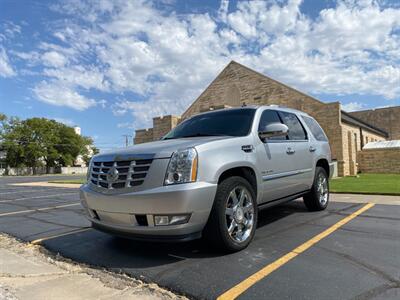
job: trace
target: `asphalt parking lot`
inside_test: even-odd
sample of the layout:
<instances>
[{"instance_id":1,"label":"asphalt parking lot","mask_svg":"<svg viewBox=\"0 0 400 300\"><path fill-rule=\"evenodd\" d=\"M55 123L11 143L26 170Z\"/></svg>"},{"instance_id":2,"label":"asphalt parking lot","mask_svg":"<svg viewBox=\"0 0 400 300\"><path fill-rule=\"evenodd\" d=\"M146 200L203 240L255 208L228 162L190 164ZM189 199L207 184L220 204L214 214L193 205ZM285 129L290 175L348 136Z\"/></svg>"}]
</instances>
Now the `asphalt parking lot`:
<instances>
[{"instance_id":1,"label":"asphalt parking lot","mask_svg":"<svg viewBox=\"0 0 400 300\"><path fill-rule=\"evenodd\" d=\"M214 299L233 288L242 289L238 299L400 299L400 205L384 204L376 204L357 215L358 210L365 208L365 203L353 203L351 196L332 195L333 200L325 212L307 212L301 201L296 201L260 212L258 227L255 238L247 249L238 253L225 255L215 252L209 246L196 241L178 244L157 244L123 240L92 230L82 214L77 190L68 188L10 185L17 182L47 181L47 177L0 177L0 231L28 242L40 243L48 249L76 261L125 273L148 282L154 282L177 293L196 299ZM244 290L241 283L257 273L255 281ZM315 241L316 236L331 229L323 239ZM347 223L336 229L338 222L350 217ZM281 259L290 253L294 254L290 260ZM379 203L380 196L368 196ZM298 246L309 245L301 251L296 250ZM63 177L51 177L51 179L60 179ZM362 196L357 196L358 202Z\"/></svg>"}]
</instances>

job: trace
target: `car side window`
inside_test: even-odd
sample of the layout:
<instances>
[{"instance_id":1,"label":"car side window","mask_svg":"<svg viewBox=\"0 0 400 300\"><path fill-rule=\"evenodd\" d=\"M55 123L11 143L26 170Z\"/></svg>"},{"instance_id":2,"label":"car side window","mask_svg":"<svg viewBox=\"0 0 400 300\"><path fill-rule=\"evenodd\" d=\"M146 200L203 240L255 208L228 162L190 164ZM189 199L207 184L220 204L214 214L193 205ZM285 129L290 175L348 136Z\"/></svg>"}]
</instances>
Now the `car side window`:
<instances>
[{"instance_id":1,"label":"car side window","mask_svg":"<svg viewBox=\"0 0 400 300\"><path fill-rule=\"evenodd\" d=\"M299 120L295 114L281 111L280 110L279 114L282 119L283 123L289 128L288 137L289 135L289 140L307 140L307 134L305 130Z\"/></svg>"},{"instance_id":2,"label":"car side window","mask_svg":"<svg viewBox=\"0 0 400 300\"><path fill-rule=\"evenodd\" d=\"M273 110L266 110L262 113L261 117L258 131L264 131L267 125L271 124L272 123L282 123L280 118L277 112ZM284 136L277 136L273 137L267 139L269 140L284 140L288 139Z\"/></svg>"},{"instance_id":3,"label":"car side window","mask_svg":"<svg viewBox=\"0 0 400 300\"><path fill-rule=\"evenodd\" d=\"M317 121L312 118L304 116L302 116L302 118L308 127L315 138L316 140L321 141L328 141L328 140L323 130L317 122Z\"/></svg>"}]
</instances>

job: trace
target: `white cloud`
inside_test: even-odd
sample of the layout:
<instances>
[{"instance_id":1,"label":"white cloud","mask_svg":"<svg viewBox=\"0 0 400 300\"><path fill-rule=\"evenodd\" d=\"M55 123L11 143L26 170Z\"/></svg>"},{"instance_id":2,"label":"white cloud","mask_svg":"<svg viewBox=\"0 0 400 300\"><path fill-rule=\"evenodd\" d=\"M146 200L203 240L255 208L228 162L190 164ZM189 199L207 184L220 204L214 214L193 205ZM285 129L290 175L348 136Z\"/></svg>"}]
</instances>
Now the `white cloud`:
<instances>
[{"instance_id":1,"label":"white cloud","mask_svg":"<svg viewBox=\"0 0 400 300\"><path fill-rule=\"evenodd\" d=\"M104 74L97 68L93 66L86 66L77 65L69 67L63 68L64 67L56 68L47 68L43 70L43 75L56 79L60 82L62 82L67 85L79 86L85 89L95 89L101 91L107 91L109 84L105 79Z\"/></svg>"},{"instance_id":2,"label":"white cloud","mask_svg":"<svg viewBox=\"0 0 400 300\"><path fill-rule=\"evenodd\" d=\"M71 119L58 117L49 117L49 119L52 119L60 123L62 123L66 125L71 127L75 126L76 123Z\"/></svg>"},{"instance_id":3,"label":"white cloud","mask_svg":"<svg viewBox=\"0 0 400 300\"><path fill-rule=\"evenodd\" d=\"M36 62L38 55L42 60L42 73L48 79L35 87L34 91L39 100L56 105L63 105L82 110L101 103L82 95L89 90L111 93L117 100L111 107L115 115L132 114L132 127L150 127L153 116L182 113L224 66L233 59L270 76L307 92L344 95L357 94L379 95L389 99L400 99L400 8L386 7L379 1L338 1L334 7L322 10L317 18L312 19L300 11L302 0L240 1L236 4L221 0L218 12L179 14L172 12L161 11L151 1L109 1L93 2L81 0L74 0L52 6L59 12L70 16L67 21L53 30L53 34L61 44L42 42L30 55ZM360 103L353 102L349 109ZM58 87L62 92L55 93Z\"/></svg>"},{"instance_id":4,"label":"white cloud","mask_svg":"<svg viewBox=\"0 0 400 300\"><path fill-rule=\"evenodd\" d=\"M45 52L42 56L43 64L47 66L54 67L63 67L67 62L67 60L65 56L55 51L47 51L49 52Z\"/></svg>"},{"instance_id":5,"label":"white cloud","mask_svg":"<svg viewBox=\"0 0 400 300\"><path fill-rule=\"evenodd\" d=\"M8 56L4 48L0 47L0 76L3 77L11 77L16 75L16 73L10 63L9 60Z\"/></svg>"},{"instance_id":6,"label":"white cloud","mask_svg":"<svg viewBox=\"0 0 400 300\"><path fill-rule=\"evenodd\" d=\"M343 110L349 112L361 110L366 107L365 106L363 103L357 102L349 102L351 103L343 104L341 105Z\"/></svg>"},{"instance_id":7,"label":"white cloud","mask_svg":"<svg viewBox=\"0 0 400 300\"><path fill-rule=\"evenodd\" d=\"M32 89L38 99L43 102L53 105L58 106L64 106L80 111L84 110L97 104L97 102L93 99L88 98L80 94L73 89L68 87L64 85L59 82L52 82L42 81Z\"/></svg>"}]
</instances>

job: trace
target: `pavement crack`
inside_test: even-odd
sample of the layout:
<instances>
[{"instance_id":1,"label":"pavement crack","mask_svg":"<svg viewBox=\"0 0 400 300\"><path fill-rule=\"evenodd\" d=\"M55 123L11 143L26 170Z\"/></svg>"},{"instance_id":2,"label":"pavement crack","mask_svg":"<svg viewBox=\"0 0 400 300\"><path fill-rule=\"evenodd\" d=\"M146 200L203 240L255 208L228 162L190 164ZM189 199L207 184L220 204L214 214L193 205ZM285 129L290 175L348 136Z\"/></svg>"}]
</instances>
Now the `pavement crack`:
<instances>
[{"instance_id":1,"label":"pavement crack","mask_svg":"<svg viewBox=\"0 0 400 300\"><path fill-rule=\"evenodd\" d=\"M366 214L364 214L357 217L362 218L364 218L379 219L395 221L400 221L400 218L390 217L378 216L374 216ZM344 214L340 212L336 212L336 214L343 216L347 216L347 214Z\"/></svg>"},{"instance_id":2,"label":"pavement crack","mask_svg":"<svg viewBox=\"0 0 400 300\"><path fill-rule=\"evenodd\" d=\"M385 280L390 282L392 285L396 286L396 285L400 286L400 281L397 279L386 273L380 269L357 258L348 254L343 253L329 248L324 247L320 245L317 245L318 248L326 251L349 261L355 265L359 266L373 274L379 276Z\"/></svg>"},{"instance_id":3,"label":"pavement crack","mask_svg":"<svg viewBox=\"0 0 400 300\"><path fill-rule=\"evenodd\" d=\"M387 291L388 290L395 288L399 288L400 286L395 284L385 284L378 286L360 294L354 297L353 299L360 300L364 300L376 298L376 296L380 295Z\"/></svg>"}]
</instances>

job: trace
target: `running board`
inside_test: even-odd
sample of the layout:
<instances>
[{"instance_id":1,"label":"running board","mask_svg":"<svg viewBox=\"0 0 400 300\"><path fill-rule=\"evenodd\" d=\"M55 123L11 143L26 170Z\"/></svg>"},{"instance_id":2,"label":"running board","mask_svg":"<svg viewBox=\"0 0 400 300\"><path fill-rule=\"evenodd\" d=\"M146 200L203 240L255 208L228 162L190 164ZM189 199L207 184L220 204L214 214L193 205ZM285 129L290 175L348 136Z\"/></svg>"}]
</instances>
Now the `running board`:
<instances>
[{"instance_id":1,"label":"running board","mask_svg":"<svg viewBox=\"0 0 400 300\"><path fill-rule=\"evenodd\" d=\"M281 198L276 199L265 203L259 204L258 207L260 210L268 208L274 206L291 201L296 199L308 193L310 191L308 190L295 194L291 195Z\"/></svg>"}]
</instances>

